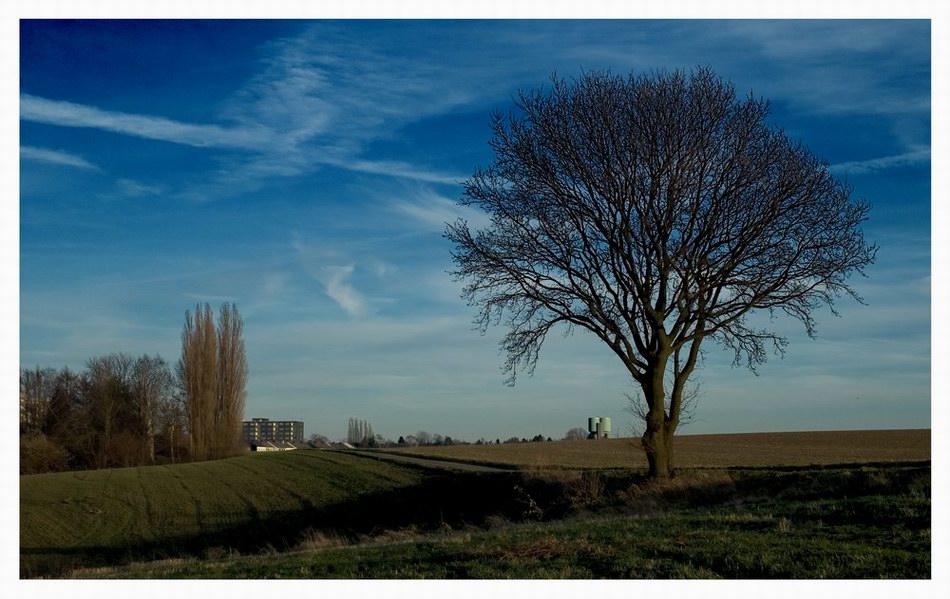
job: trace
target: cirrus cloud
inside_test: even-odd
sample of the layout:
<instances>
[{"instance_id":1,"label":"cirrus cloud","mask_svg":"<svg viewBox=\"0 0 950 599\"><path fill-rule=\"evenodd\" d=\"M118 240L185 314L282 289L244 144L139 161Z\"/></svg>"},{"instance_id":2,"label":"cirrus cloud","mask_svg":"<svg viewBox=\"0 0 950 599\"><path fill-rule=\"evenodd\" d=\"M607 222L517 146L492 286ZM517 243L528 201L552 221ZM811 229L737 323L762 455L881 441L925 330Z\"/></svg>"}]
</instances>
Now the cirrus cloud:
<instances>
[{"instance_id":1,"label":"cirrus cloud","mask_svg":"<svg viewBox=\"0 0 950 599\"><path fill-rule=\"evenodd\" d=\"M89 162L85 159L79 156L62 151L28 146L22 146L20 149L20 159L74 167L82 169L95 170L102 170L95 165Z\"/></svg>"}]
</instances>

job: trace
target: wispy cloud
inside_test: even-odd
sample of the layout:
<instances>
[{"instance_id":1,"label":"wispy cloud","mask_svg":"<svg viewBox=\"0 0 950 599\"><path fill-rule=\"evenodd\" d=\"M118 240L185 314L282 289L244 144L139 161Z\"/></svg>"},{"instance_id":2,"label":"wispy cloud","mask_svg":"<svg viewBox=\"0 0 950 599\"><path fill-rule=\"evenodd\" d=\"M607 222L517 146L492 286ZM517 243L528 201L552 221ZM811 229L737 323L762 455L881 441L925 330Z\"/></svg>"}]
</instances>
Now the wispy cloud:
<instances>
[{"instance_id":1,"label":"wispy cloud","mask_svg":"<svg viewBox=\"0 0 950 599\"><path fill-rule=\"evenodd\" d=\"M436 184L454 184L463 178L426 165L370 157L366 151L374 141L397 137L405 126L426 118L504 98L518 81L531 87L543 82L554 68L611 68L621 71L661 66L691 66L709 48L743 48L741 53L720 52L723 74L747 72L747 54L755 54L771 66L754 80L756 93L784 96L816 112L918 113L930 111L929 87L910 88L892 75L903 69L854 68L883 61L926 68L913 60L930 35L909 36L907 27L895 27L889 22L849 22L845 28L836 22L722 21L712 28L705 22L684 21L675 25L620 21L608 27L611 35L604 37L604 23L540 23L527 30L522 24L490 23L480 28L447 24L424 29L436 43L412 45L421 28L383 23L368 26L366 37L354 38L351 29L327 22L314 24L299 34L262 45L259 71L222 103L216 123L185 123L157 115L131 114L25 94L21 96L21 119L62 126L96 128L117 133L197 147L244 150L248 152L219 157L220 166L183 193L206 199L257 189L271 178L297 176L324 166ZM683 41L671 46L654 44L661 35L666 39L672 26ZM870 162L863 166L847 163L847 168L882 169L898 162ZM454 50L451 62L441 55L447 44ZM494 42L487 47L478 41L489 33Z\"/></svg>"},{"instance_id":2,"label":"wispy cloud","mask_svg":"<svg viewBox=\"0 0 950 599\"><path fill-rule=\"evenodd\" d=\"M796 105L795 109L821 114L921 115L930 111L929 64L919 59L930 54L930 27L927 21L859 20L758 20L726 19L717 21L693 20L661 21L657 20L548 22L525 31L523 27L503 27L493 37L493 45L522 61L535 57L532 72L532 86L543 82L553 69L568 78L579 69L610 69L618 73L656 69L692 68L707 63L735 83L740 95L749 92Z\"/></svg>"},{"instance_id":3,"label":"wispy cloud","mask_svg":"<svg viewBox=\"0 0 950 599\"><path fill-rule=\"evenodd\" d=\"M43 98L23 93L20 97L20 119L58 126L92 128L149 139L164 141L198 147L208 147L256 149L271 136L271 131L257 127L246 127L230 129L210 124L188 124L161 117L114 112L80 104Z\"/></svg>"},{"instance_id":4,"label":"wispy cloud","mask_svg":"<svg viewBox=\"0 0 950 599\"><path fill-rule=\"evenodd\" d=\"M357 317L365 315L367 311L367 305L365 299L352 285L349 280L354 270L354 264L342 266L326 266L321 268L321 278L325 286L326 292L336 303L352 317Z\"/></svg>"},{"instance_id":5,"label":"wispy cloud","mask_svg":"<svg viewBox=\"0 0 950 599\"><path fill-rule=\"evenodd\" d=\"M20 147L20 155L21 159L73 167L82 169L95 170L102 170L82 157L59 150L53 150L27 146Z\"/></svg>"},{"instance_id":6,"label":"wispy cloud","mask_svg":"<svg viewBox=\"0 0 950 599\"><path fill-rule=\"evenodd\" d=\"M404 162L396 161L381 161L355 160L346 162L340 162L335 165L357 171L425 182L455 185L467 178L460 175L449 175L425 170Z\"/></svg>"},{"instance_id":7,"label":"wispy cloud","mask_svg":"<svg viewBox=\"0 0 950 599\"><path fill-rule=\"evenodd\" d=\"M410 218L427 228L436 231L443 231L447 223L451 223L460 218L464 219L472 226L476 228L482 228L491 223L488 215L483 212L464 206L460 206L457 202L428 190L420 190L413 194L408 194L412 199L400 199L392 200L390 207L396 213Z\"/></svg>"},{"instance_id":8,"label":"wispy cloud","mask_svg":"<svg viewBox=\"0 0 950 599\"><path fill-rule=\"evenodd\" d=\"M352 171L439 184L456 184L464 177L400 160L371 159L364 151L373 141L391 138L408 124L452 109L472 101L477 83L465 81L464 75L424 48L415 48L413 53L388 51L378 43L368 43L331 24L318 24L297 36L276 41L268 46L269 54L262 63L263 69L225 104L222 117L248 127L259 126L273 131L276 144L247 162L236 162L218 174L229 183L235 174L249 185L272 172L275 165L287 170L284 174L297 174L325 165Z\"/></svg>"},{"instance_id":9,"label":"wispy cloud","mask_svg":"<svg viewBox=\"0 0 950 599\"><path fill-rule=\"evenodd\" d=\"M122 195L135 198L139 197L154 196L162 194L163 188L159 186L149 185L130 179L120 178L115 183L117 188Z\"/></svg>"},{"instance_id":10,"label":"wispy cloud","mask_svg":"<svg viewBox=\"0 0 950 599\"><path fill-rule=\"evenodd\" d=\"M306 243L295 235L292 244L297 253L298 260L302 268L312 277L320 282L326 295L330 298L351 317L366 316L369 312L369 304L363 294L357 290L351 280L356 268L355 262L336 250L329 250Z\"/></svg>"},{"instance_id":11,"label":"wispy cloud","mask_svg":"<svg viewBox=\"0 0 950 599\"><path fill-rule=\"evenodd\" d=\"M185 195L208 198L254 190L271 178L301 175L326 165L357 172L437 184L454 185L465 177L439 169L400 160L373 159L364 151L375 140L393 138L405 125L489 96L488 84L496 79L473 52L466 53L469 68L452 67L434 49L418 48L412 53L387 51L384 43L368 44L353 38L350 31L322 22L299 35L270 43L262 49L261 70L222 104L218 119L229 126L212 123L186 123L161 116L110 111L98 107L21 94L20 119L58 126L93 128L125 135L197 147L244 150L248 153L218 157L220 166L198 185L190 185Z\"/></svg>"},{"instance_id":12,"label":"wispy cloud","mask_svg":"<svg viewBox=\"0 0 950 599\"><path fill-rule=\"evenodd\" d=\"M866 160L844 162L830 166L829 171L836 174L864 174L889 169L920 165L930 161L931 153L929 149L924 149L891 156L880 157Z\"/></svg>"},{"instance_id":13,"label":"wispy cloud","mask_svg":"<svg viewBox=\"0 0 950 599\"><path fill-rule=\"evenodd\" d=\"M187 292L182 295L189 299L201 303L217 304L224 303L233 303L237 301L237 297L229 295L221 295L191 292Z\"/></svg>"},{"instance_id":14,"label":"wispy cloud","mask_svg":"<svg viewBox=\"0 0 950 599\"><path fill-rule=\"evenodd\" d=\"M756 79L755 93L773 97L777 94L798 105L816 113L858 113L882 115L924 114L930 112L929 63L919 61L921 55L929 55L930 29L927 21L907 21L897 27L894 21L783 20L741 21L723 21L711 30L704 24L700 43L718 40L732 43L741 42L747 54L757 54L771 66ZM744 59L738 63L739 73L747 63Z\"/></svg>"},{"instance_id":15,"label":"wispy cloud","mask_svg":"<svg viewBox=\"0 0 950 599\"><path fill-rule=\"evenodd\" d=\"M362 142L387 135L409 122L428 115L437 114L470 100L469 86L453 85L464 79L462 74L452 75L454 69L429 51L417 47L413 53L390 52L380 45L378 36L373 44L353 37L351 32L329 24L320 24L310 28L298 36L281 40L270 45L272 53L264 62L265 68L242 90L237 93L225 111L225 116L238 122L257 123L289 135L292 143L319 138L321 143L339 152L352 153Z\"/></svg>"}]
</instances>

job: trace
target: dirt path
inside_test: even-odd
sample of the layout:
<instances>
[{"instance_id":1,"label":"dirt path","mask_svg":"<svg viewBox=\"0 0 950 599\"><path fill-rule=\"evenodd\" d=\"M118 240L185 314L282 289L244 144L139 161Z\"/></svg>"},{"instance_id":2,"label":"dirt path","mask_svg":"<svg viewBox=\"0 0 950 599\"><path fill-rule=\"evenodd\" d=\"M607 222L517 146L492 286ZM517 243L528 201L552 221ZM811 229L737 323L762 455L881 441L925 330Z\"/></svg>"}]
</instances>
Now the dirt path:
<instances>
[{"instance_id":1,"label":"dirt path","mask_svg":"<svg viewBox=\"0 0 950 599\"><path fill-rule=\"evenodd\" d=\"M369 458L387 460L402 463L412 464L420 466L447 469L454 469L478 472L512 472L514 469L509 469L437 459L429 459L375 451L360 451L348 450L339 452Z\"/></svg>"}]
</instances>

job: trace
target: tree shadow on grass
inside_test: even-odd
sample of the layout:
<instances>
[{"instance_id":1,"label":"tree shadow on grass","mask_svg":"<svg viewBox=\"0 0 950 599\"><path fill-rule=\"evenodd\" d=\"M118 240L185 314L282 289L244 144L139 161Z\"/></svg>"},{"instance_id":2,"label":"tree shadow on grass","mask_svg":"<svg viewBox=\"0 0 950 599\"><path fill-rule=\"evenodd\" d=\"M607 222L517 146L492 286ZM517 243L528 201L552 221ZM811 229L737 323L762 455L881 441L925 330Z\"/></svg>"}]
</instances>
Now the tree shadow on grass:
<instances>
[{"instance_id":1,"label":"tree shadow on grass","mask_svg":"<svg viewBox=\"0 0 950 599\"><path fill-rule=\"evenodd\" d=\"M930 465L874 467L785 472L749 471L687 476L667 485L651 485L639 473L549 473L509 472L500 473L427 471L419 484L390 491L360 495L353 499L322 507L307 502L301 509L261 517L250 514L242 524L193 535L167 535L152 541L129 540L109 546L21 548L20 577L62 577L73 569L123 565L131 562L194 557L218 557L233 552L248 554L288 550L297 547L315 532L346 543L385 535L391 531L410 530L419 533L468 527L488 527L498 522L549 521L588 511L605 511L617 514L639 514L743 502L820 498L913 492L915 487L929 498Z\"/></svg>"},{"instance_id":2,"label":"tree shadow on grass","mask_svg":"<svg viewBox=\"0 0 950 599\"><path fill-rule=\"evenodd\" d=\"M297 546L314 530L346 540L354 541L361 537L378 535L388 531L410 528L423 532L467 526L483 526L493 517L513 521L560 518L567 514L571 507L555 484L537 480L527 480L519 473L488 473L447 472L426 474L419 485L383 492L360 495L351 500L323 507L309 506L264 517L250 518L239 525L193 535L168 535L154 541L129 541L111 546L58 547L21 549L20 578L61 577L73 569L121 565L136 561L206 556L211 552L218 554L287 550Z\"/></svg>"}]
</instances>

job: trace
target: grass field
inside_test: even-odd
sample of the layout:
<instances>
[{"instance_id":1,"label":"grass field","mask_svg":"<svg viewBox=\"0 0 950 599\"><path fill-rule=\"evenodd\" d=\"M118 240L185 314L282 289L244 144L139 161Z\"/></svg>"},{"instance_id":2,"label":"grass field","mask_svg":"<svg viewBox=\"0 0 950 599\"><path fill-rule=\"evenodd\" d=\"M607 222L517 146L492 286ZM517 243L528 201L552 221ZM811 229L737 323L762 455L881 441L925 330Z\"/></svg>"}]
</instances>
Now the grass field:
<instances>
[{"instance_id":1,"label":"grass field","mask_svg":"<svg viewBox=\"0 0 950 599\"><path fill-rule=\"evenodd\" d=\"M466 472L401 465L346 452L302 451L252 455L225 460L165 466L20 476L21 577L172 577L199 576L232 577L758 577L925 577L929 575L930 495L929 431L881 431L861 433L811 433L683 437L678 457L687 464L671 482L647 483L640 468L619 468L625 459L639 460L640 449L625 440L427 448L413 453L520 466L509 472ZM741 469L716 467L745 461Z\"/></svg>"},{"instance_id":2,"label":"grass field","mask_svg":"<svg viewBox=\"0 0 950 599\"><path fill-rule=\"evenodd\" d=\"M640 490L619 503L603 498L613 508L556 521L517 523L496 519L487 530L469 525L444 526L436 533L393 533L352 543L340 537L318 536L302 543L301 549L278 554L232 555L209 560L179 559L75 572L74 577L111 578L928 578L930 574L930 525L929 468L892 466L881 468L844 468L779 474L761 471L702 473L673 488Z\"/></svg>"},{"instance_id":3,"label":"grass field","mask_svg":"<svg viewBox=\"0 0 950 599\"><path fill-rule=\"evenodd\" d=\"M241 546L243 538L259 536L263 531L294 527L302 515L324 512L362 495L379 494L416 485L422 477L418 470L337 453L301 451L276 454L261 454L216 461L187 464L22 476L20 480L20 527L21 573L27 576L55 572L71 565L113 560L119 555L158 555L205 547L210 544Z\"/></svg>"},{"instance_id":4,"label":"grass field","mask_svg":"<svg viewBox=\"0 0 950 599\"><path fill-rule=\"evenodd\" d=\"M674 449L676 466L683 468L714 467L755 467L800 466L859 463L923 461L930 460L930 429L842 431L692 435L677 436ZM494 445L460 445L444 447L418 447L387 450L411 455L524 468L624 468L645 469L647 464L638 439L608 439Z\"/></svg>"}]
</instances>

